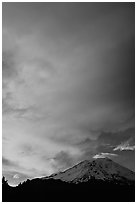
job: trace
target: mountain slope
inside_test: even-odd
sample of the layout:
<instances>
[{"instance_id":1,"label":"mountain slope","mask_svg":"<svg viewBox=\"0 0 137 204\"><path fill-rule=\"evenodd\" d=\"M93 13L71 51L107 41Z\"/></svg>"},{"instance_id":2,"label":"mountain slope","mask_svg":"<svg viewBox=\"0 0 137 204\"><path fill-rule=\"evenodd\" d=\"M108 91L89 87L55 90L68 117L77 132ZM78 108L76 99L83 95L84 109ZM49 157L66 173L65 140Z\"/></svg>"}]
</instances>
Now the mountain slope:
<instances>
[{"instance_id":1,"label":"mountain slope","mask_svg":"<svg viewBox=\"0 0 137 204\"><path fill-rule=\"evenodd\" d=\"M86 161L81 162L78 164L69 169L66 170L66 171L51 175L50 177L46 177L42 179L58 179L67 182L79 183L80 182L86 182L92 179L94 179L98 180L98 179L106 181L107 180L112 181L114 180L126 182L124 181L134 181L135 177L134 172L118 164L107 158L99 158L101 159L96 159L92 161L84 160Z\"/></svg>"}]
</instances>

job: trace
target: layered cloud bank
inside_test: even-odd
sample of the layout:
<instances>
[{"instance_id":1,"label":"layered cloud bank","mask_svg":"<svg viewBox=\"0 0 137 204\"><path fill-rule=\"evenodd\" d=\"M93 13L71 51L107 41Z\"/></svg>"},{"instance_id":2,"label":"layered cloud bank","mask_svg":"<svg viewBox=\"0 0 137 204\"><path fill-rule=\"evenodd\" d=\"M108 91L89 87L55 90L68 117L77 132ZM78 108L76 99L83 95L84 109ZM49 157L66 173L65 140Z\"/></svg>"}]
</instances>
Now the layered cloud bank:
<instances>
[{"instance_id":1,"label":"layered cloud bank","mask_svg":"<svg viewBox=\"0 0 137 204\"><path fill-rule=\"evenodd\" d=\"M46 175L69 167L81 160L92 157L101 153L105 154L107 153L114 154L114 150L120 149L119 145L128 140L131 142L131 146L134 147L134 102L135 98L134 91L135 82L134 74L135 70L134 63L134 3L23 3L3 3L3 64L2 68L3 80L3 171L7 175L14 181L18 177L32 177ZM134 169L134 151L119 151L116 158L119 162L129 168Z\"/></svg>"}]
</instances>

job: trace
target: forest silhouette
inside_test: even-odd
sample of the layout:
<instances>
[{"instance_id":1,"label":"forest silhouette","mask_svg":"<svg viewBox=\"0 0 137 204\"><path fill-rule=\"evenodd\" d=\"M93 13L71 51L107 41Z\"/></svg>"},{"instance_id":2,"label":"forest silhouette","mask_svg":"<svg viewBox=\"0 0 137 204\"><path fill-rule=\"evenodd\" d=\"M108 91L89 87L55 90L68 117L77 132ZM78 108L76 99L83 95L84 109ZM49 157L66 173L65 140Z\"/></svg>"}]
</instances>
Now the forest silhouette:
<instances>
[{"instance_id":1,"label":"forest silhouette","mask_svg":"<svg viewBox=\"0 0 137 204\"><path fill-rule=\"evenodd\" d=\"M2 201L5 202L16 202L14 201L23 202L38 202L42 201L53 202L72 202L70 201L77 202L91 202L89 201L96 202L118 202L116 201L123 202L134 202L135 200L135 182L133 181L129 183L127 183L125 179L125 184L118 182L114 181L112 182L93 179L89 180L89 181L76 184L77 183L72 183L64 182L60 180L50 179L46 179L44 180L40 178L36 178L31 180L28 179L21 184L21 183L17 186L16 187L12 187L8 185L8 181L3 176L2 181Z\"/></svg>"}]
</instances>

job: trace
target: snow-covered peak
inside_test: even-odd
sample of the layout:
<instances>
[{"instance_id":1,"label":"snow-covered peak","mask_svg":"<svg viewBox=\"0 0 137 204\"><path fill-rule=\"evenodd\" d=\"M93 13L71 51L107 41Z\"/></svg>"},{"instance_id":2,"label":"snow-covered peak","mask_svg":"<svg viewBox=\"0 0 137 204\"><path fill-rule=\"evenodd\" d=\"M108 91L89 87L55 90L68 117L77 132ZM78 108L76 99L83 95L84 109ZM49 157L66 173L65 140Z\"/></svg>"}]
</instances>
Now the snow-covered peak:
<instances>
[{"instance_id":1,"label":"snow-covered peak","mask_svg":"<svg viewBox=\"0 0 137 204\"><path fill-rule=\"evenodd\" d=\"M100 159L95 159L91 161L87 160L83 161L67 170L63 172L60 172L56 174L50 176L50 178L55 179L59 179L63 181L70 182L78 183L80 182L84 182L88 181L92 179L111 180L120 180L124 179L129 180L134 180L134 172L130 171L130 170L112 161L111 159L107 158L98 158Z\"/></svg>"}]
</instances>

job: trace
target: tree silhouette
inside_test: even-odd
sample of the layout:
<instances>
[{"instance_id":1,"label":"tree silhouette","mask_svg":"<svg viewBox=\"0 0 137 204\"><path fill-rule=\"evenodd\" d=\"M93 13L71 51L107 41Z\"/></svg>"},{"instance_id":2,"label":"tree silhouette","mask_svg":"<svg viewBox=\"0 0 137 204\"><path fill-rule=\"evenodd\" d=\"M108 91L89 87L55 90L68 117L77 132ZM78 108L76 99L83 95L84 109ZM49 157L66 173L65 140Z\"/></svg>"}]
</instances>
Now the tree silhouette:
<instances>
[{"instance_id":1,"label":"tree silhouette","mask_svg":"<svg viewBox=\"0 0 137 204\"><path fill-rule=\"evenodd\" d=\"M135 184L131 182L129 186L125 181L121 183L119 182L116 183L114 179L112 182L101 180L97 180L93 178L90 180L86 182L81 182L76 184L72 182L68 183L60 180L51 179L47 179L43 180L39 178L34 179L30 180L28 179L22 183L21 183L16 187L12 187L8 185L7 181L4 176L2 179L2 201L5 202L16 202L14 201L23 202L38 202L42 201L43 202L62 202L60 201L67 202L75 201L80 202L90 201L97 202L107 202L105 201L114 202L119 201L125 202L130 201L130 202L135 200ZM98 191L100 196L97 195Z\"/></svg>"},{"instance_id":2,"label":"tree silhouette","mask_svg":"<svg viewBox=\"0 0 137 204\"><path fill-rule=\"evenodd\" d=\"M8 186L8 182L3 175L2 182L3 187L4 186Z\"/></svg>"}]
</instances>

